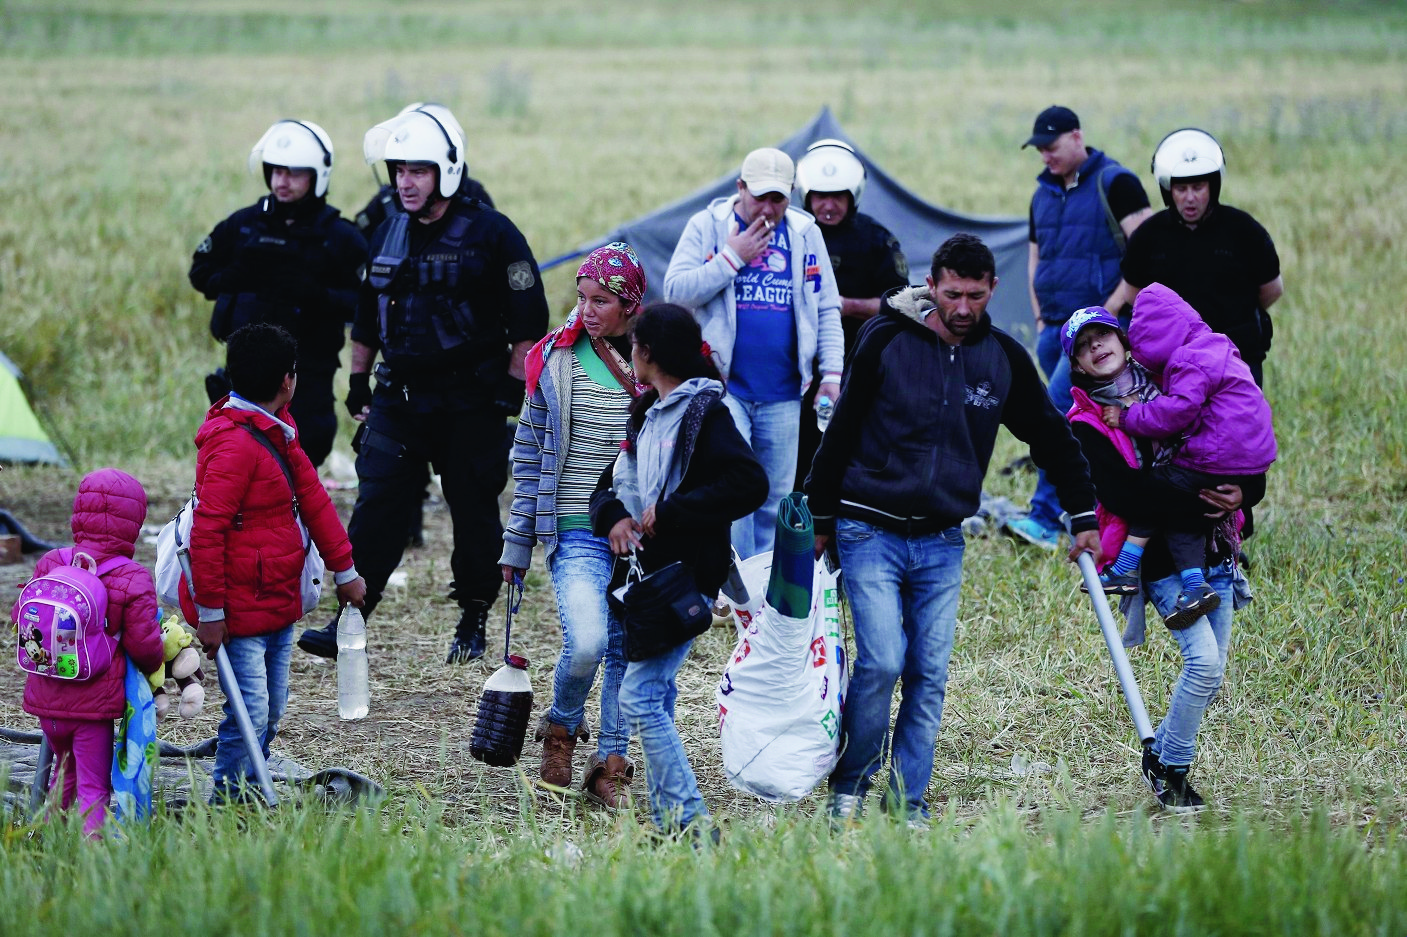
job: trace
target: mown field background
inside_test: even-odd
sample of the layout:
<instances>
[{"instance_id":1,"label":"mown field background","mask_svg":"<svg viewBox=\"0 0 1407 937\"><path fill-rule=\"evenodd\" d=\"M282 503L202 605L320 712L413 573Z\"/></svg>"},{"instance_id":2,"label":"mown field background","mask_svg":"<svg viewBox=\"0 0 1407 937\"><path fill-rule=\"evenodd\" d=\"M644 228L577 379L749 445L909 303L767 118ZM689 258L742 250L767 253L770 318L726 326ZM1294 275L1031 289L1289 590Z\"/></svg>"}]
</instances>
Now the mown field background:
<instances>
[{"instance_id":1,"label":"mown field background","mask_svg":"<svg viewBox=\"0 0 1407 937\"><path fill-rule=\"evenodd\" d=\"M300 656L280 749L311 767L344 764L377 777L391 794L381 812L349 816L306 805L268 817L165 815L124 842L85 847L71 827L11 825L0 836L0 915L5 933L184 930L226 933L1159 933L1407 933L1407 758L1407 418L1407 289L1407 9L1391 2L1166 3L877 0L869 3L493 2L0 2L0 347L26 371L35 401L76 458L72 470L4 468L0 500L44 536L62 537L74 484L85 470L115 463L144 480L159 525L188 492L204 376L221 358L206 329L209 306L185 281L191 251L217 221L262 193L244 158L270 122L291 115L321 122L337 146L330 201L352 215L375 189L359 153L363 131L415 99L448 103L468 130L468 164L545 260L735 168L747 150L781 140L828 103L850 134L889 172L929 201L974 214L1023 215L1039 162L1020 147L1038 110L1059 101L1081 114L1089 141L1139 171L1156 203L1147 159L1164 133L1189 124L1213 131L1229 153L1225 200L1253 212L1277 240L1286 284L1267 376L1282 451L1250 550L1257 601L1240 615L1226 687L1205 721L1194 781L1214 806L1191 822L1158 815L1137 775L1133 735L1094 621L1068 564L991 537L970 541L957 647L931 798L944 812L933 832L913 837L878 820L838 837L815 821L818 799L777 811L727 789L719 769L711 689L731 644L721 628L702 639L682 675L679 722L709 800L728 828L720 851L650 846L639 821L528 793L520 776L469 760L467 734L487 664L449 671L439 662L456 615L446 599L449 517L432 508L426 548L407 554L407 580L372 620L372 718L350 727L337 722L333 668ZM550 585L537 563L517 633L544 707L558 641ZM1158 628L1132 657L1156 720L1179 667L1173 644ZM15 673L0 674L0 723L29 729ZM220 702L214 687L203 717L161 730L183 744L211 734ZM546 276L556 316L572 301L571 268ZM1024 502L1032 476L992 476L989 489ZM925 265L934 245L905 244L912 263ZM0 570L6 588L25 578L23 566ZM993 466L1020 454L1008 437Z\"/></svg>"}]
</instances>

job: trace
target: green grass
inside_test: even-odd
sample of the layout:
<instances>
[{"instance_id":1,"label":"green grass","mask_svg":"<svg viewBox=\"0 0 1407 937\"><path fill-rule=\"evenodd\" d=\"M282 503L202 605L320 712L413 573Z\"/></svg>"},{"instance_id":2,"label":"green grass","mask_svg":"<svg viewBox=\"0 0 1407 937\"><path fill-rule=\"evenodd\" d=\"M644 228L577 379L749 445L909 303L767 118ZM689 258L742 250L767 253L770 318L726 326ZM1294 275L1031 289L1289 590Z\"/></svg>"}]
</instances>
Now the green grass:
<instances>
[{"instance_id":1,"label":"green grass","mask_svg":"<svg viewBox=\"0 0 1407 937\"><path fill-rule=\"evenodd\" d=\"M771 829L731 830L722 848L698 852L678 843L657 844L631 826L592 835L548 833L529 820L519 829L456 835L419 808L339 816L308 808L248 818L199 810L97 845L83 842L75 825L47 826L31 839L22 829L8 833L0 876L0 914L7 934L100 933L379 934L675 934L784 935L866 933L947 934L1231 934L1399 935L1407 925L1407 847L1397 830L1339 828L1317 813L1275 829L1243 820L1222 827L1106 815L1089 821L1054 809L1043 814L1038 836L1011 806L998 804L973 824L944 823L921 837L879 820L833 836L815 817L784 813Z\"/></svg>"},{"instance_id":2,"label":"green grass","mask_svg":"<svg viewBox=\"0 0 1407 937\"><path fill-rule=\"evenodd\" d=\"M431 513L432 548L410 557L411 588L387 597L372 636L373 718L354 727L335 720L330 667L295 660L295 704L278 743L306 764L345 763L386 783L392 799L379 816L351 817L297 809L239 830L229 816L164 818L126 844L82 845L71 828L5 829L0 874L0 931L82 933L131 908L145 934L170 928L222 932L620 932L1407 933L1402 823L1407 822L1407 548L1407 331L1402 284L1407 275L1407 12L1400 3L1175 3L1148 10L1112 0L1046 6L1009 1L774 4L762 29L755 4L449 3L91 2L0 4L0 346L26 370L36 401L77 456L72 471L8 469L0 476L0 502L57 536L78 475L103 463L128 467L148 485L157 522L187 495L205 374L219 361L205 302L184 279L191 252L217 220L261 194L243 165L250 146L275 118L305 116L328 128L337 150L331 202L353 213L375 189L358 156L363 130L417 98L447 102L468 130L468 164L546 259L731 171L749 149L785 138L826 103L881 166L929 201L979 215L1023 215L1039 164L1020 144L1036 111L1056 100L1079 111L1090 141L1143 174L1156 141L1177 126L1206 126L1229 152L1225 198L1261 219L1279 246L1286 285L1266 373L1281 449L1252 549L1257 602L1239 614L1228 683L1202 728L1196 780L1217 806L1198 823L1149 818L1122 700L1069 564L986 538L969 543L958 637L931 798L946 807L935 833L914 840L880 824L832 840L807 820L815 802L778 815L726 790L717 768L711 685L730 646L721 631L701 639L682 677L679 719L712 808L731 825L720 854L647 847L636 823L548 808L521 796L516 778L470 762L460 743L486 670L448 672L438 665L450 623L445 516ZM559 639L548 578L536 563L519 626L543 698ZM1179 668L1173 644L1156 627L1132 659L1156 721ZM1033 478L992 475L989 489L1025 503ZM546 276L556 315L572 301L570 268ZM586 853L580 868L555 866L546 851L565 837ZM1053 766L1047 775L1014 777L1012 759ZM214 724L164 727L187 742ZM0 718L26 721L7 693ZM919 265L935 245L903 245ZM1020 453L1004 437L994 467ZM161 886L165 902L129 900Z\"/></svg>"}]
</instances>

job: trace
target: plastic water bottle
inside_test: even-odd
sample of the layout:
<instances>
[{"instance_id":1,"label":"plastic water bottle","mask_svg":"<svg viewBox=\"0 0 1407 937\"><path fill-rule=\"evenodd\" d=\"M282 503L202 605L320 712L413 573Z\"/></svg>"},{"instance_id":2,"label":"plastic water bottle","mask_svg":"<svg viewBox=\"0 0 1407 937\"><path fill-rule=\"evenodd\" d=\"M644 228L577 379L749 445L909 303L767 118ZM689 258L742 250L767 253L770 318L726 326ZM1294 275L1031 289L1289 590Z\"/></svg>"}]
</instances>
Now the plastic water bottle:
<instances>
[{"instance_id":1,"label":"plastic water bottle","mask_svg":"<svg viewBox=\"0 0 1407 937\"><path fill-rule=\"evenodd\" d=\"M368 663L366 651L366 627L364 617L358 608L349 605L344 609L337 630L337 645L338 709L341 720L358 720L366 717L369 710Z\"/></svg>"},{"instance_id":2,"label":"plastic water bottle","mask_svg":"<svg viewBox=\"0 0 1407 937\"><path fill-rule=\"evenodd\" d=\"M828 397L822 397L817 399L816 408L816 419L818 428L822 433L826 430L833 414L834 404L832 400Z\"/></svg>"},{"instance_id":3,"label":"plastic water bottle","mask_svg":"<svg viewBox=\"0 0 1407 937\"><path fill-rule=\"evenodd\" d=\"M490 676L483 689L471 737L470 756L491 766L506 767L514 765L522 752L533 705L533 696L526 657L507 655L503 665Z\"/></svg>"}]
</instances>

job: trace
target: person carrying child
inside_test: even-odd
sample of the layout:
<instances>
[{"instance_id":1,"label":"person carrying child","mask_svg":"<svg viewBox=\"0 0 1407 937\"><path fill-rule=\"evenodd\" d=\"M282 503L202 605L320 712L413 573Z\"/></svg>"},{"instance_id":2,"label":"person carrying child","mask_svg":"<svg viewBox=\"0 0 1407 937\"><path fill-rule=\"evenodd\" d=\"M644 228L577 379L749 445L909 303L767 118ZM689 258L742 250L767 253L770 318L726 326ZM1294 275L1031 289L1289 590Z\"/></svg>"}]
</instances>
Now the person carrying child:
<instances>
[{"instance_id":1,"label":"person carrying child","mask_svg":"<svg viewBox=\"0 0 1407 937\"><path fill-rule=\"evenodd\" d=\"M29 672L25 683L23 710L37 717L54 755L54 773L50 789L61 789L60 806L67 810L77 801L88 837L96 837L107 819L114 745L114 721L122 717L126 706L125 681L128 657L145 674L163 665L163 645L157 617L157 598L152 576L146 568L131 559L147 512L146 492L136 478L115 468L102 468L83 477L75 497L71 522L75 546L51 551L39 559L32 578L41 578L83 554L92 558L107 595L107 633L116 637L109 661L89 661L96 673L87 680L63 679ZM12 624L20 626L20 602L12 610Z\"/></svg>"},{"instance_id":2,"label":"person carrying child","mask_svg":"<svg viewBox=\"0 0 1407 937\"><path fill-rule=\"evenodd\" d=\"M266 758L286 705L293 625L303 616L300 582L305 558L305 542L299 516L334 579L339 604L362 605L366 585L353 566L352 549L335 508L300 445L288 406L297 386L297 347L294 338L280 326L256 322L228 336L226 372L233 390L211 407L197 435L196 493L198 497L190 535L190 557L195 599L182 595L182 608L187 620L197 622L197 637L209 658L223 644ZM236 798L253 770L229 700L218 731L211 802Z\"/></svg>"},{"instance_id":3,"label":"person carrying child","mask_svg":"<svg viewBox=\"0 0 1407 937\"><path fill-rule=\"evenodd\" d=\"M1088 329L1084 327L1108 312L1093 306L1074 315L1062 332L1062 343L1091 399L1101 406L1100 418L1108 427L1158 441L1153 476L1173 489L1188 495L1223 484L1236 484L1243 493L1242 508L1252 507L1265 496L1265 474L1277 454L1270 407L1229 338L1211 330L1193 308L1167 287L1154 283L1138 294L1127 342L1118 328ZM1212 526L1199 510L1169 516L1162 530L1183 586L1165 622L1173 629L1187 626L1219 605L1218 593L1205 580L1205 542ZM1138 591L1140 558L1155 528L1133 520L1114 564L1100 577L1107 594L1132 594Z\"/></svg>"},{"instance_id":4,"label":"person carrying child","mask_svg":"<svg viewBox=\"0 0 1407 937\"><path fill-rule=\"evenodd\" d=\"M723 400L724 386L694 316L683 306L660 302L644 309L632 328L632 360L636 380L651 387L632 404L626 444L620 457L603 473L589 505L595 535L607 537L616 557L638 551L641 568L648 574L677 561L691 569L698 591L712 603L731 566L730 524L760 508L768 494L768 475L738 431ZM676 677L693 641L687 640L660 655L628 663L619 691L619 706L641 744L654 823L665 833L718 838L674 722Z\"/></svg>"},{"instance_id":5,"label":"person carrying child","mask_svg":"<svg viewBox=\"0 0 1407 937\"><path fill-rule=\"evenodd\" d=\"M1121 549L1130 528L1164 532L1195 517L1217 525L1204 558L1208 565L1205 578L1217 599L1206 612L1179 626L1176 615L1184 586L1164 537L1155 533L1130 576L1134 581L1134 606L1124 606L1131 622L1124 642L1142 643L1142 610L1145 595L1165 617L1182 658L1182 668L1170 694L1167 711L1142 755L1141 772L1162 806L1181 813L1202 808L1204 800L1188 781L1201 720L1223 682L1231 644L1233 599L1236 593L1235 537L1243 495L1240 486L1225 482L1190 492L1174 488L1155 471L1153 440L1133 437L1105 423L1102 406L1115 399L1150 397L1157 392L1151 376L1129 353L1129 343L1117 319L1098 306L1077 311L1062 330L1062 343L1071 364L1073 406L1067 415L1088 464L1098 500L1098 515L1103 553L1112 557Z\"/></svg>"}]
</instances>

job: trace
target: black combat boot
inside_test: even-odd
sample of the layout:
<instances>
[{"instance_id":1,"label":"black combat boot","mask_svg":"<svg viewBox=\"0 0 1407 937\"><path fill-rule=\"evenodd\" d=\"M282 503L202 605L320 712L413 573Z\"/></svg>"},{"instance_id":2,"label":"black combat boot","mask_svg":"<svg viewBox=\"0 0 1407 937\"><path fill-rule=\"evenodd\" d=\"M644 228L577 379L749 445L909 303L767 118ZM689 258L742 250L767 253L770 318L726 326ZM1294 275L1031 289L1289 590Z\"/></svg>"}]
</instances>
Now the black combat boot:
<instances>
[{"instance_id":1,"label":"black combat boot","mask_svg":"<svg viewBox=\"0 0 1407 937\"><path fill-rule=\"evenodd\" d=\"M461 618L457 626L455 635L450 644L445 663L463 663L483 658L486 648L486 623L490 607L488 603L477 600L470 600L463 609Z\"/></svg>"},{"instance_id":2,"label":"black combat boot","mask_svg":"<svg viewBox=\"0 0 1407 937\"><path fill-rule=\"evenodd\" d=\"M337 628L340 612L327 625L321 628L306 628L297 641L298 647L308 653L321 658L336 659L338 655L337 638Z\"/></svg>"}]
</instances>

